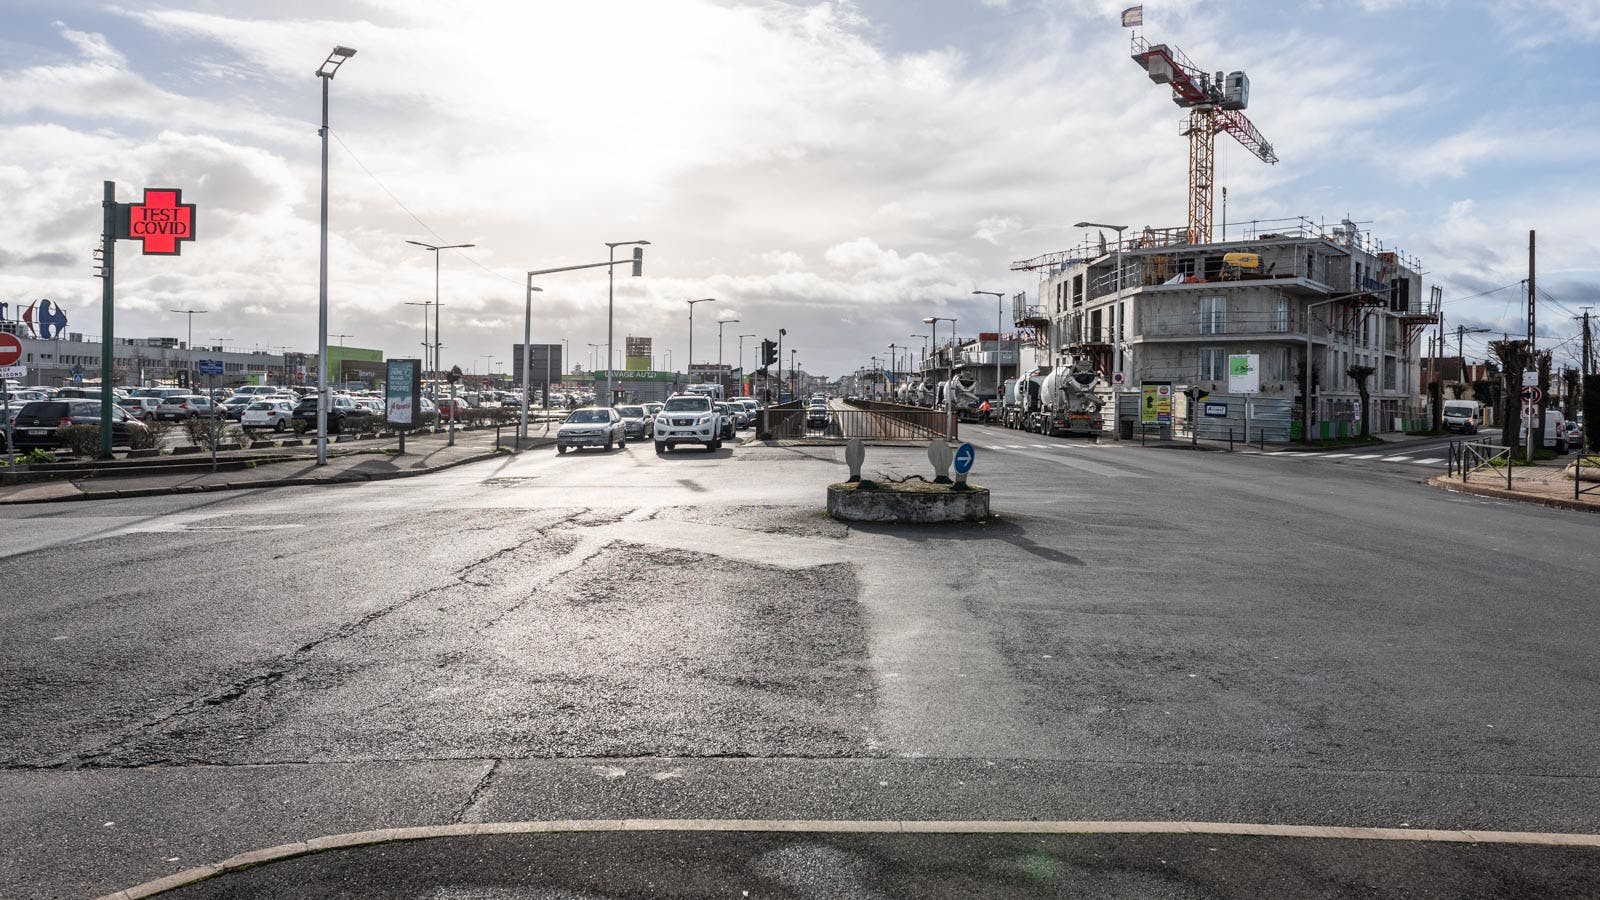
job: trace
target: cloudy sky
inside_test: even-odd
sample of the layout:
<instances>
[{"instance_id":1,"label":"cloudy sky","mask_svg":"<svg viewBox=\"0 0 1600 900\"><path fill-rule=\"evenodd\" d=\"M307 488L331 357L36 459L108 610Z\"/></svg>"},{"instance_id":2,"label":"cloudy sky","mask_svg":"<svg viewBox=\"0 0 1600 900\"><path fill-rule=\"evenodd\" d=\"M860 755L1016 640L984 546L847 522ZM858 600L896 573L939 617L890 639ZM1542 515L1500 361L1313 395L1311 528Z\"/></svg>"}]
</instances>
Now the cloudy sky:
<instances>
[{"instance_id":1,"label":"cloudy sky","mask_svg":"<svg viewBox=\"0 0 1600 900\"><path fill-rule=\"evenodd\" d=\"M102 180L114 179L125 202L145 187L180 187L199 208L199 238L178 258L140 257L125 243L119 271L119 334L184 336L180 307L212 310L194 321L197 344L316 348L319 65L336 42L359 50L332 82L331 329L350 344L415 356L423 332L417 301L433 296L432 256L404 241L477 244L442 257L444 360L475 372L508 361L522 328L524 271L605 260L607 241L650 239L644 277L616 279L616 335L650 335L681 369L688 351L687 298L719 298L696 309L695 358L716 360L716 317L727 318L724 360L734 362L738 334L773 336L783 326L803 368L837 375L917 339L923 315L956 315L961 334L995 327L995 305L970 291L1037 291L1036 280L1008 263L1078 244L1080 219L1165 227L1183 224L1186 152L1178 108L1130 62L1120 0L866 0L827 2L376 0L197 0L159 4L0 0L0 302L58 301L83 333L99 333L99 284L91 272ZM1283 160L1270 168L1219 136L1218 182L1229 187L1229 221L1297 216L1361 221L1378 238L1417 256L1445 292L1448 323L1521 331L1528 229L1538 229L1541 330L1555 343L1575 334L1572 312L1600 299L1600 66L1600 5L1591 0L1206 2L1147 2L1145 35L1178 46L1208 70L1245 69L1252 79L1251 116ZM606 334L606 276L593 270L544 276L534 309L535 341L569 340L580 362Z\"/></svg>"}]
</instances>

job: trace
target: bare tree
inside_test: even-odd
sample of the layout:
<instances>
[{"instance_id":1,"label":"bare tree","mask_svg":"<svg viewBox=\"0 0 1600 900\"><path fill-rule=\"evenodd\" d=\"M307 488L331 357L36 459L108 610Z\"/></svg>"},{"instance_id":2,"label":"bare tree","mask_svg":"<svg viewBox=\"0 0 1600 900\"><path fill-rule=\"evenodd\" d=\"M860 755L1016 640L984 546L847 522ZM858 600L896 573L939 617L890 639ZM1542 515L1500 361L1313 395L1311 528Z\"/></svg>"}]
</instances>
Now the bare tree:
<instances>
[{"instance_id":1,"label":"bare tree","mask_svg":"<svg viewBox=\"0 0 1600 900\"><path fill-rule=\"evenodd\" d=\"M1500 362L1503 379L1503 389L1501 395L1503 409L1501 418L1502 442L1510 451L1513 458L1517 456L1517 449L1520 444L1520 395L1522 375L1530 362L1527 342L1523 340L1490 341L1490 349Z\"/></svg>"},{"instance_id":2,"label":"bare tree","mask_svg":"<svg viewBox=\"0 0 1600 900\"><path fill-rule=\"evenodd\" d=\"M1355 381L1359 397L1361 416L1361 425L1360 436L1365 437L1370 436L1370 420L1369 411L1370 389L1368 382L1377 369L1367 365L1351 365L1347 370L1347 375Z\"/></svg>"}]
</instances>

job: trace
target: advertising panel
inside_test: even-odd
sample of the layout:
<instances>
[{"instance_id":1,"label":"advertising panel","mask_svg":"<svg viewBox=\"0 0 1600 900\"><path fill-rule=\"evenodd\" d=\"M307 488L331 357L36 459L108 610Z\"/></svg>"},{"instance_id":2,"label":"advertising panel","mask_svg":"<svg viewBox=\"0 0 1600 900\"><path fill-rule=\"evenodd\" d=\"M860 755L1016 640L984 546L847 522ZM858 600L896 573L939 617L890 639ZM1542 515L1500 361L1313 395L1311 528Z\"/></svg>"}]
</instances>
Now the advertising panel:
<instances>
[{"instance_id":1,"label":"advertising panel","mask_svg":"<svg viewBox=\"0 0 1600 900\"><path fill-rule=\"evenodd\" d=\"M1228 393L1251 394L1260 393L1260 366L1258 354L1237 354L1228 356Z\"/></svg>"},{"instance_id":2,"label":"advertising panel","mask_svg":"<svg viewBox=\"0 0 1600 900\"><path fill-rule=\"evenodd\" d=\"M386 364L386 419L389 425L411 427L421 424L419 401L421 394L421 359L389 359Z\"/></svg>"}]
</instances>

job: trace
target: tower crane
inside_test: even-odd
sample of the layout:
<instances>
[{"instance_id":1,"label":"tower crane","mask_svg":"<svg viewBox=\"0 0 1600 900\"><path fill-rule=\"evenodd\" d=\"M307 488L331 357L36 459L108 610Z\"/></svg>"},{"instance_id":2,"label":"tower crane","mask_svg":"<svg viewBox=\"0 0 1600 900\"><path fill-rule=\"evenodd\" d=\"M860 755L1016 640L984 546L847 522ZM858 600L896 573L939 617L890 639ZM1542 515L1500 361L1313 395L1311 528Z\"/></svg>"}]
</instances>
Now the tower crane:
<instances>
[{"instance_id":1,"label":"tower crane","mask_svg":"<svg viewBox=\"0 0 1600 900\"><path fill-rule=\"evenodd\" d=\"M1243 112L1248 105L1249 81L1244 72L1216 73L1214 77L1194 64L1178 48L1163 44L1152 45L1136 32L1132 37L1131 58L1143 68L1154 83L1170 85L1173 103L1189 111L1188 122L1183 132L1189 139L1187 237L1190 244L1208 243L1212 240L1215 136L1219 131L1226 132L1268 165L1279 161L1272 147Z\"/></svg>"}]
</instances>

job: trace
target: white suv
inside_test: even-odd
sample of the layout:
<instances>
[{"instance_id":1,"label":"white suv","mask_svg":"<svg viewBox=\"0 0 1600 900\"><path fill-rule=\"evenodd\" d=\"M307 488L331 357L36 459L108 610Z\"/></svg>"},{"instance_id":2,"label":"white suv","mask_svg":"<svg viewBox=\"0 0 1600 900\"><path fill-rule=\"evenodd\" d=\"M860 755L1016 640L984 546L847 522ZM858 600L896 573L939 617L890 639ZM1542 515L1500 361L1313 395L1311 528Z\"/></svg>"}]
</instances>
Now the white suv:
<instances>
[{"instance_id":1,"label":"white suv","mask_svg":"<svg viewBox=\"0 0 1600 900\"><path fill-rule=\"evenodd\" d=\"M668 452L680 443L694 443L703 445L713 453L721 448L720 419L709 396L680 394L669 398L654 419L654 445L657 453Z\"/></svg>"}]
</instances>

